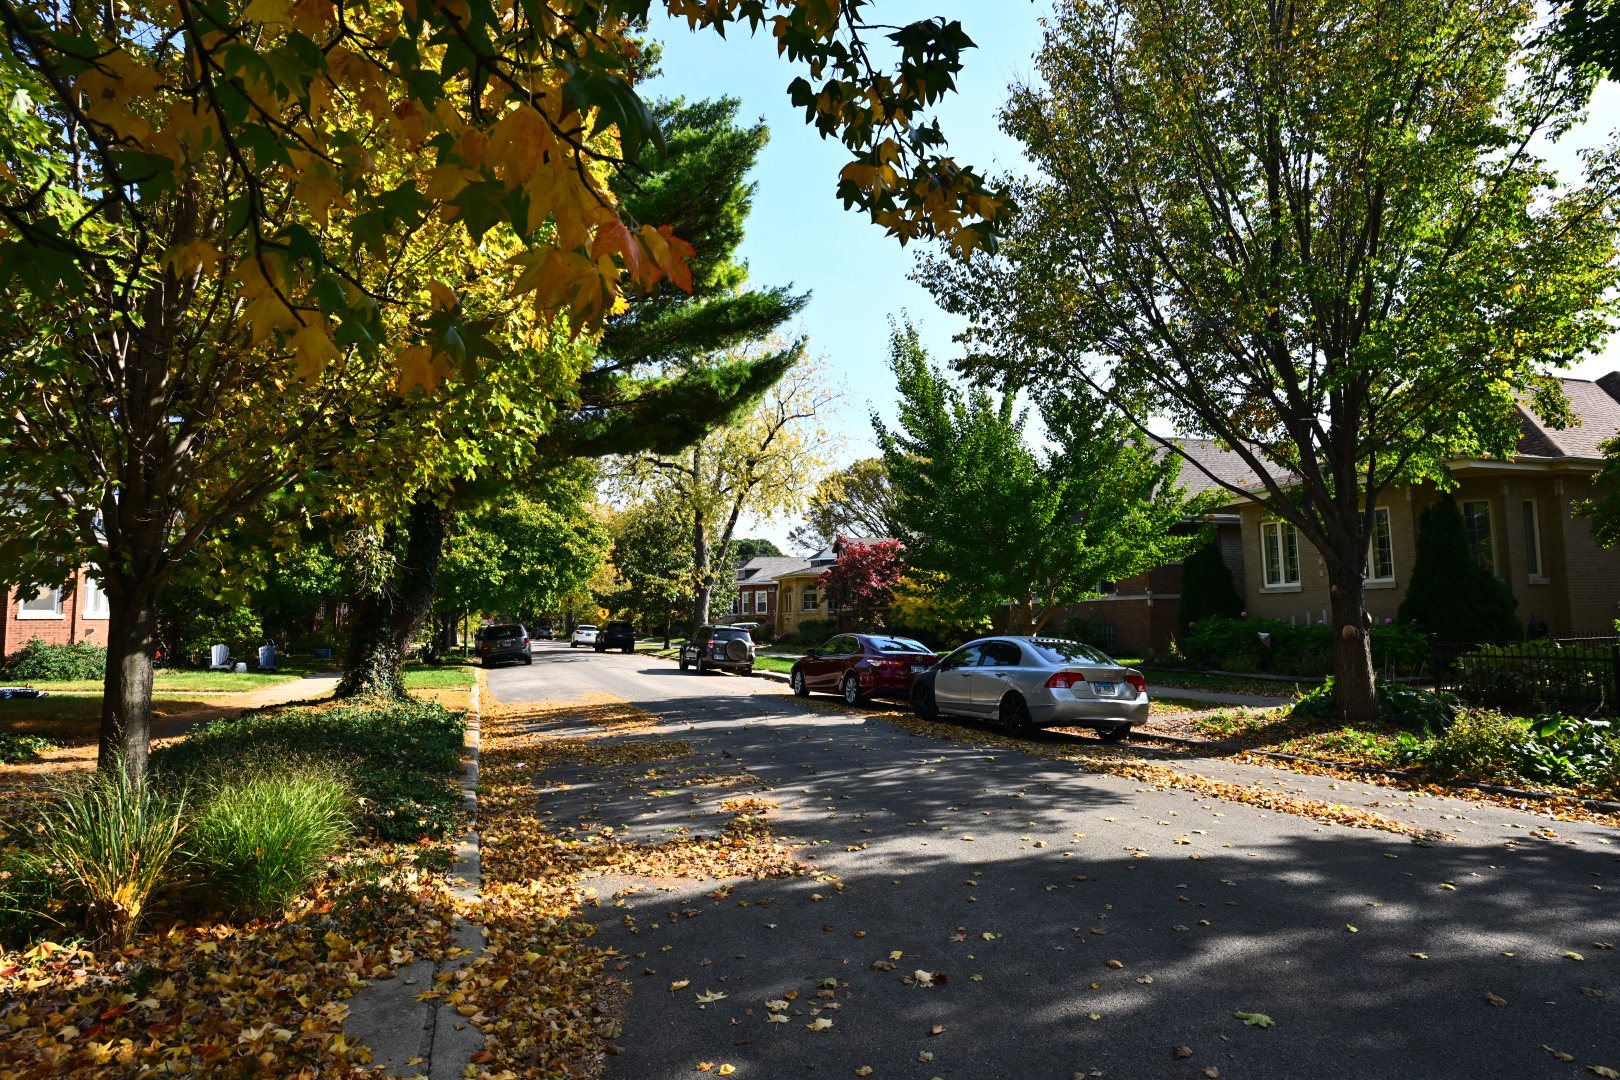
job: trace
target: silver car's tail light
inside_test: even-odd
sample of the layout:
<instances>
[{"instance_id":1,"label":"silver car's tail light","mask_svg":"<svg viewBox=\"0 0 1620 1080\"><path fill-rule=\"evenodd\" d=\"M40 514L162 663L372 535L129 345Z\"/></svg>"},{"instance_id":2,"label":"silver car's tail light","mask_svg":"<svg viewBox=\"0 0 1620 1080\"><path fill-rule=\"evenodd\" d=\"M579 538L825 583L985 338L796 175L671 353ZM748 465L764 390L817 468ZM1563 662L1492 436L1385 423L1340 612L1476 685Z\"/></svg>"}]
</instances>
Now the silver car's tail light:
<instances>
[{"instance_id":1,"label":"silver car's tail light","mask_svg":"<svg viewBox=\"0 0 1620 1080\"><path fill-rule=\"evenodd\" d=\"M1075 685L1086 682L1085 676L1079 672L1060 671L1052 675L1045 684L1049 688L1069 688Z\"/></svg>"},{"instance_id":2,"label":"silver car's tail light","mask_svg":"<svg viewBox=\"0 0 1620 1080\"><path fill-rule=\"evenodd\" d=\"M1145 693L1145 677L1139 674L1128 674L1124 677L1124 681L1134 687L1139 694Z\"/></svg>"}]
</instances>

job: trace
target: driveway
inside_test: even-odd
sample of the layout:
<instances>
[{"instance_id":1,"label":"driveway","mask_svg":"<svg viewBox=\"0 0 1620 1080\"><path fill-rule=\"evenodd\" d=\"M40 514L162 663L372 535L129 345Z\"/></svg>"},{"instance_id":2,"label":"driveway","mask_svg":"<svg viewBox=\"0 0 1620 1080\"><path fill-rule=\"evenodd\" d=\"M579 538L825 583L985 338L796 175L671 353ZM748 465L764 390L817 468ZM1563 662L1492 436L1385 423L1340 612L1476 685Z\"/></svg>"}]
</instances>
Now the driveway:
<instances>
[{"instance_id":1,"label":"driveway","mask_svg":"<svg viewBox=\"0 0 1620 1080\"><path fill-rule=\"evenodd\" d=\"M987 729L964 721L954 742L912 735L879 718L761 680L684 674L665 661L542 645L531 666L493 669L487 683L498 702L626 699L660 719L658 736L684 739L725 767L742 766L778 805L776 829L798 838L812 874L792 880L745 880L717 899L716 882L599 880L598 941L625 952L635 990L608 1077L637 1080L700 1076L731 1064L738 1079L864 1076L954 1080L1071 1080L1075 1077L1392 1078L1591 1077L1587 1065L1620 1069L1620 951L1599 946L1620 941L1620 836L1605 828L1211 759L1176 759L1175 768L1254 788L1360 806L1452 836L1426 848L1391 832L1343 827L1292 813L1133 780L974 742ZM723 792L693 786L672 799L648 800L627 769L572 769L535 797L558 824L613 825L650 840L678 829L719 830ZM788 1023L769 1023L766 1002L789 1000ZM1273 1026L1245 1023L1236 1012L1269 1016Z\"/></svg>"}]
</instances>

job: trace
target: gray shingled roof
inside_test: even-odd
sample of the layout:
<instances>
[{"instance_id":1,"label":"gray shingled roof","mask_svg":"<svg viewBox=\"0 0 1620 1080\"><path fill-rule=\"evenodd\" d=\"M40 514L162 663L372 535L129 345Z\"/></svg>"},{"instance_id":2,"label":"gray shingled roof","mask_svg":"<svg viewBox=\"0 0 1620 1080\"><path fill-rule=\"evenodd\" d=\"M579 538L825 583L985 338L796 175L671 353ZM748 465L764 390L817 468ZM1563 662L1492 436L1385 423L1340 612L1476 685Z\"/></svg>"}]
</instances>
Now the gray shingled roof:
<instances>
[{"instance_id":1,"label":"gray shingled roof","mask_svg":"<svg viewBox=\"0 0 1620 1080\"><path fill-rule=\"evenodd\" d=\"M755 583L771 580L780 575L810 568L810 561L805 558L760 556L752 559L740 566L737 571L737 581Z\"/></svg>"},{"instance_id":2,"label":"gray shingled roof","mask_svg":"<svg viewBox=\"0 0 1620 1080\"><path fill-rule=\"evenodd\" d=\"M1552 428L1526 404L1520 406L1521 437L1517 445L1518 456L1537 458L1602 458L1601 443L1620 432L1620 371L1595 380L1562 379L1563 389L1580 424L1563 430ZM1237 454L1208 439L1178 438L1171 440L1221 480L1249 490L1261 490L1261 484L1253 469ZM1178 482L1192 495L1219 488L1219 484L1190 462L1183 462Z\"/></svg>"},{"instance_id":3,"label":"gray shingled roof","mask_svg":"<svg viewBox=\"0 0 1620 1080\"><path fill-rule=\"evenodd\" d=\"M1211 490L1228 491L1202 470L1207 469L1216 478L1244 489L1259 490L1262 485L1257 474L1239 454L1221 447L1214 439L1174 438L1169 441L1176 443L1191 461L1182 461L1177 482L1185 488L1189 495L1201 494Z\"/></svg>"},{"instance_id":4,"label":"gray shingled roof","mask_svg":"<svg viewBox=\"0 0 1620 1080\"><path fill-rule=\"evenodd\" d=\"M1603 457L1600 444L1620 432L1620 373L1611 373L1599 381L1562 378L1561 383L1573 411L1580 420L1579 425L1560 430L1551 427L1526 404L1520 406L1521 424L1524 433L1518 445L1518 454L1529 457L1568 457L1597 459Z\"/></svg>"}]
</instances>

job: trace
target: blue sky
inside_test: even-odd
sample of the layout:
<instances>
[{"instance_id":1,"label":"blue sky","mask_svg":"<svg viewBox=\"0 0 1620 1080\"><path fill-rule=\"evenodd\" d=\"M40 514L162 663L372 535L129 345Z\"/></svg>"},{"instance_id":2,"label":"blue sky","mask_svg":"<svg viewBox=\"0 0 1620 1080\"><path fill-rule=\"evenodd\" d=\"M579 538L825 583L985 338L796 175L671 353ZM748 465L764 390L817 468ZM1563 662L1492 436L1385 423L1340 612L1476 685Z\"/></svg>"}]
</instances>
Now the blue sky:
<instances>
[{"instance_id":1,"label":"blue sky","mask_svg":"<svg viewBox=\"0 0 1620 1080\"><path fill-rule=\"evenodd\" d=\"M849 158L839 143L822 140L787 99L786 87L801 69L776 56L774 38L735 32L725 40L710 32L690 33L682 21L655 21L651 33L664 44L663 76L638 88L645 96L738 97L742 123L762 116L772 134L754 175L758 188L742 251L755 285L791 284L814 295L800 322L813 355L825 355L848 392L831 428L845 436L844 460L874 455L868 412L893 417L894 383L886 365L888 317L905 312L917 323L928 348L938 360L957 355L951 339L961 322L936 308L926 291L908 279L914 255L856 211L845 211L835 194L838 171ZM1048 0L882 0L871 8L873 20L901 25L934 15L959 20L978 48L968 51L957 91L937 110L954 158L989 173L1025 168L1020 147L1000 131L995 119L1010 82L1029 76L1042 38L1037 19L1051 10ZM1605 83L1592 105L1593 121L1546 152L1573 180L1578 174L1574 149L1601 143L1620 112L1620 87ZM1619 334L1605 356L1589 360L1568 374L1588 378L1620 368ZM781 544L793 522L753 522L739 534L767 536Z\"/></svg>"}]
</instances>

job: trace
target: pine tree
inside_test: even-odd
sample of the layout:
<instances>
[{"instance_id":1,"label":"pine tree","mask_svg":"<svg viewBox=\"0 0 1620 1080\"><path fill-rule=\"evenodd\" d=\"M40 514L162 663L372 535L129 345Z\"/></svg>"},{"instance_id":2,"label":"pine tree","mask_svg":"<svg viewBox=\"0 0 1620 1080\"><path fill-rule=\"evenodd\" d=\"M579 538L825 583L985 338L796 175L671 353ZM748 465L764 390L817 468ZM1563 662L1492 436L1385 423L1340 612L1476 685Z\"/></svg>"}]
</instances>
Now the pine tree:
<instances>
[{"instance_id":1,"label":"pine tree","mask_svg":"<svg viewBox=\"0 0 1620 1080\"><path fill-rule=\"evenodd\" d=\"M1462 515L1449 492L1420 515L1416 557L1407 591L1397 615L1401 624L1415 623L1442 643L1500 642L1519 639L1523 630L1514 613L1518 601L1501 581L1479 563L1471 549Z\"/></svg>"}]
</instances>

